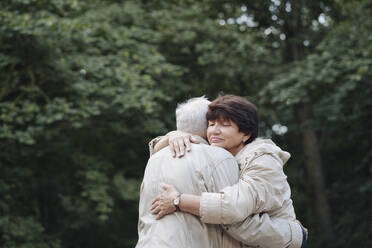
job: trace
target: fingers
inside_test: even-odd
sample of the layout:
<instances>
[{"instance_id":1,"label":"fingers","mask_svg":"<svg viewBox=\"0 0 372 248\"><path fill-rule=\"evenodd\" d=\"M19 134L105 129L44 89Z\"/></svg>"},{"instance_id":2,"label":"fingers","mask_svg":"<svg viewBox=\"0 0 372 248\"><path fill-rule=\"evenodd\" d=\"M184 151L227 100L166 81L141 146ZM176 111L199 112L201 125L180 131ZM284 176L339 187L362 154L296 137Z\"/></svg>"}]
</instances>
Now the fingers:
<instances>
[{"instance_id":1,"label":"fingers","mask_svg":"<svg viewBox=\"0 0 372 248\"><path fill-rule=\"evenodd\" d=\"M155 198L155 200L153 200L150 210L153 214L155 214L159 212L160 203L160 199Z\"/></svg>"},{"instance_id":2,"label":"fingers","mask_svg":"<svg viewBox=\"0 0 372 248\"><path fill-rule=\"evenodd\" d=\"M173 143L174 151L176 154L176 155L174 156L179 157L180 153L180 149L179 144L177 140L173 140L175 141L170 141L170 143Z\"/></svg>"},{"instance_id":3,"label":"fingers","mask_svg":"<svg viewBox=\"0 0 372 248\"><path fill-rule=\"evenodd\" d=\"M170 212L168 208L168 213L167 213L167 209L161 201L158 201L154 204L153 204L150 210L150 211L153 215L157 215L156 218L157 219L159 219L163 217L163 216L169 213L171 213L171 210Z\"/></svg>"},{"instance_id":4,"label":"fingers","mask_svg":"<svg viewBox=\"0 0 372 248\"><path fill-rule=\"evenodd\" d=\"M308 229L304 227L303 227L305 231L306 240L308 240Z\"/></svg>"},{"instance_id":5,"label":"fingers","mask_svg":"<svg viewBox=\"0 0 372 248\"><path fill-rule=\"evenodd\" d=\"M199 140L192 136L191 135L189 139L192 143L198 144L201 142Z\"/></svg>"},{"instance_id":6,"label":"fingers","mask_svg":"<svg viewBox=\"0 0 372 248\"><path fill-rule=\"evenodd\" d=\"M154 204L158 201L160 200L160 195L155 198L154 199L151 204L153 205Z\"/></svg>"},{"instance_id":7,"label":"fingers","mask_svg":"<svg viewBox=\"0 0 372 248\"><path fill-rule=\"evenodd\" d=\"M182 138L178 140L178 144L180 152L178 156L179 157L180 157L184 156L185 148L184 138L183 140Z\"/></svg>"},{"instance_id":8,"label":"fingers","mask_svg":"<svg viewBox=\"0 0 372 248\"><path fill-rule=\"evenodd\" d=\"M156 215L156 219L158 220L165 216L166 215L174 213L176 211L175 207L171 208L167 208L163 206L160 206L156 209L157 210L152 212L153 215Z\"/></svg>"},{"instance_id":9,"label":"fingers","mask_svg":"<svg viewBox=\"0 0 372 248\"><path fill-rule=\"evenodd\" d=\"M157 213L161 212L161 208L158 204L155 208L155 205L154 207L150 209L151 213L154 215L159 214Z\"/></svg>"},{"instance_id":10,"label":"fingers","mask_svg":"<svg viewBox=\"0 0 372 248\"><path fill-rule=\"evenodd\" d=\"M174 146L173 142L170 142L169 140L169 145L172 157L176 157L175 147Z\"/></svg>"},{"instance_id":11,"label":"fingers","mask_svg":"<svg viewBox=\"0 0 372 248\"><path fill-rule=\"evenodd\" d=\"M179 138L175 139L173 141L169 141L171 145L172 142L174 148L175 154L176 152L176 157L180 158L184 156L185 147L184 138Z\"/></svg>"},{"instance_id":12,"label":"fingers","mask_svg":"<svg viewBox=\"0 0 372 248\"><path fill-rule=\"evenodd\" d=\"M152 210L158 207L159 205L159 201L158 201L151 203L151 207L150 210Z\"/></svg>"},{"instance_id":13,"label":"fingers","mask_svg":"<svg viewBox=\"0 0 372 248\"><path fill-rule=\"evenodd\" d=\"M160 219L164 216L168 214L170 214L176 211L176 207L172 204L174 203L170 201L163 197L163 195L160 195L153 200L152 205L150 211L153 215L156 215L156 219ZM169 189L172 189L173 186L171 185L164 184L165 187L169 186Z\"/></svg>"},{"instance_id":14,"label":"fingers","mask_svg":"<svg viewBox=\"0 0 372 248\"><path fill-rule=\"evenodd\" d=\"M186 151L190 151L191 149L191 145L190 141L193 143L200 143L197 139L192 137L191 134L176 130L178 131L173 131L167 134L168 135L168 139L169 145L171 149L172 156L180 158L184 156Z\"/></svg>"},{"instance_id":15,"label":"fingers","mask_svg":"<svg viewBox=\"0 0 372 248\"><path fill-rule=\"evenodd\" d=\"M160 183L160 185L162 188L162 189L166 191L167 190L171 187L171 185L164 183Z\"/></svg>"},{"instance_id":16,"label":"fingers","mask_svg":"<svg viewBox=\"0 0 372 248\"><path fill-rule=\"evenodd\" d=\"M162 211L161 211L157 214L156 219L157 220L158 220L165 216L166 214Z\"/></svg>"},{"instance_id":17,"label":"fingers","mask_svg":"<svg viewBox=\"0 0 372 248\"><path fill-rule=\"evenodd\" d=\"M190 139L188 138L184 138L184 143L186 146L187 153L188 152L192 151L191 150L191 146Z\"/></svg>"},{"instance_id":18,"label":"fingers","mask_svg":"<svg viewBox=\"0 0 372 248\"><path fill-rule=\"evenodd\" d=\"M150 210L152 214L156 214L160 211L161 203L161 195L158 196L152 201Z\"/></svg>"}]
</instances>

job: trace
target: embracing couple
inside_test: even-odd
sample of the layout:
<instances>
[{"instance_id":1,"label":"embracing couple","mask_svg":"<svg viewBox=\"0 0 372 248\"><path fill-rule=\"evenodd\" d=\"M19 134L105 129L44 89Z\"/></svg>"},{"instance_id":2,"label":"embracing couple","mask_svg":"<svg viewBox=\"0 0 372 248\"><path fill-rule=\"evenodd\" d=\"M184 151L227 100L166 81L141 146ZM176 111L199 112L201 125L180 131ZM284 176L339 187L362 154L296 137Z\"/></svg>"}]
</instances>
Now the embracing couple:
<instances>
[{"instance_id":1,"label":"embracing couple","mask_svg":"<svg viewBox=\"0 0 372 248\"><path fill-rule=\"evenodd\" d=\"M146 167L140 194L138 232L139 238L136 248L152 247L191 248L223 248L254 247L280 248L285 247L306 248L307 230L297 221L291 198L290 188L282 167L290 157L289 153L282 150L270 140L257 138L259 122L256 106L241 97L230 95L223 95L211 102L203 97L191 99L179 105L176 110L177 131L172 131L165 136L156 138L150 142L150 158Z\"/></svg>"}]
</instances>

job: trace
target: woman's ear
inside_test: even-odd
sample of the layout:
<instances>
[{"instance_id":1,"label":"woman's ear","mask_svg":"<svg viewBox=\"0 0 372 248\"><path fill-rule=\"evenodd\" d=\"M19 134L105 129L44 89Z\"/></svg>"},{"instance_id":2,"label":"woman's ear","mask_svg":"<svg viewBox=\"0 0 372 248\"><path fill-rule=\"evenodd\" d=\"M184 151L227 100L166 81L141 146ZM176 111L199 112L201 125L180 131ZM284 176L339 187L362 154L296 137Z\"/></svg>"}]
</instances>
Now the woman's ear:
<instances>
[{"instance_id":1,"label":"woman's ear","mask_svg":"<svg viewBox=\"0 0 372 248\"><path fill-rule=\"evenodd\" d=\"M247 143L246 142L251 136L250 132L249 134L245 134L243 137L243 143Z\"/></svg>"}]
</instances>

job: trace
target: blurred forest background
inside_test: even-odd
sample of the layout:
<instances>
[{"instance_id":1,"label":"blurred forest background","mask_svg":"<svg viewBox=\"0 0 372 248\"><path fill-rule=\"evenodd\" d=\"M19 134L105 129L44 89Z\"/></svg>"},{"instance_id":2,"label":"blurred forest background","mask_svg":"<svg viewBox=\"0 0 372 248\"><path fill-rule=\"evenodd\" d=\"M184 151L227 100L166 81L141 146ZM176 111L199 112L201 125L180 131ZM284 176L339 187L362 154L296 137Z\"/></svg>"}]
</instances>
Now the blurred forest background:
<instances>
[{"instance_id":1,"label":"blurred forest background","mask_svg":"<svg viewBox=\"0 0 372 248\"><path fill-rule=\"evenodd\" d=\"M0 0L0 247L21 248L134 247L137 240L137 212L139 187L148 157L148 141L175 128L174 111L177 103L192 97L204 95L212 99L222 92L245 96L260 108L262 137L269 137L293 155L285 168L289 180L298 217L310 231L309 247L372 247L372 179L372 0L253 0L249 1L191 0Z\"/></svg>"}]
</instances>

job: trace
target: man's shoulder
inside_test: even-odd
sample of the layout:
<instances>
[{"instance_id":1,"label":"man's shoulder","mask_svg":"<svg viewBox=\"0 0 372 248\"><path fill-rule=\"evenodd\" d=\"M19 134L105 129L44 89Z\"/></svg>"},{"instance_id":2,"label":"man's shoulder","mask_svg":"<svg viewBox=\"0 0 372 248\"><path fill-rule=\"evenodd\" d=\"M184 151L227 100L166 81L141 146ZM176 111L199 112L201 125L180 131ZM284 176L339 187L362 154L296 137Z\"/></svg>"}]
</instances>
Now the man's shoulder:
<instances>
[{"instance_id":1,"label":"man's shoulder","mask_svg":"<svg viewBox=\"0 0 372 248\"><path fill-rule=\"evenodd\" d=\"M156 160L162 157L169 156L171 157L171 154L169 146L167 146L165 147L152 155L149 159L149 161Z\"/></svg>"},{"instance_id":2,"label":"man's shoulder","mask_svg":"<svg viewBox=\"0 0 372 248\"><path fill-rule=\"evenodd\" d=\"M191 151L195 150L196 153L199 153L211 156L213 158L216 160L234 159L234 157L231 153L226 150L222 148L208 145L204 144L192 144Z\"/></svg>"},{"instance_id":3,"label":"man's shoulder","mask_svg":"<svg viewBox=\"0 0 372 248\"><path fill-rule=\"evenodd\" d=\"M224 149L219 147L212 146L205 144L197 144L191 143L191 151L190 153L186 153L185 157L188 157L192 159L197 159L203 157L207 157L205 158L211 159L215 162L219 162L223 161L227 159L234 159L235 161L235 158L231 153ZM172 157L169 146L167 146L156 153L149 158L149 162L154 162L157 160L165 158L169 158L172 162L176 162L180 160L172 160L173 157Z\"/></svg>"}]
</instances>

